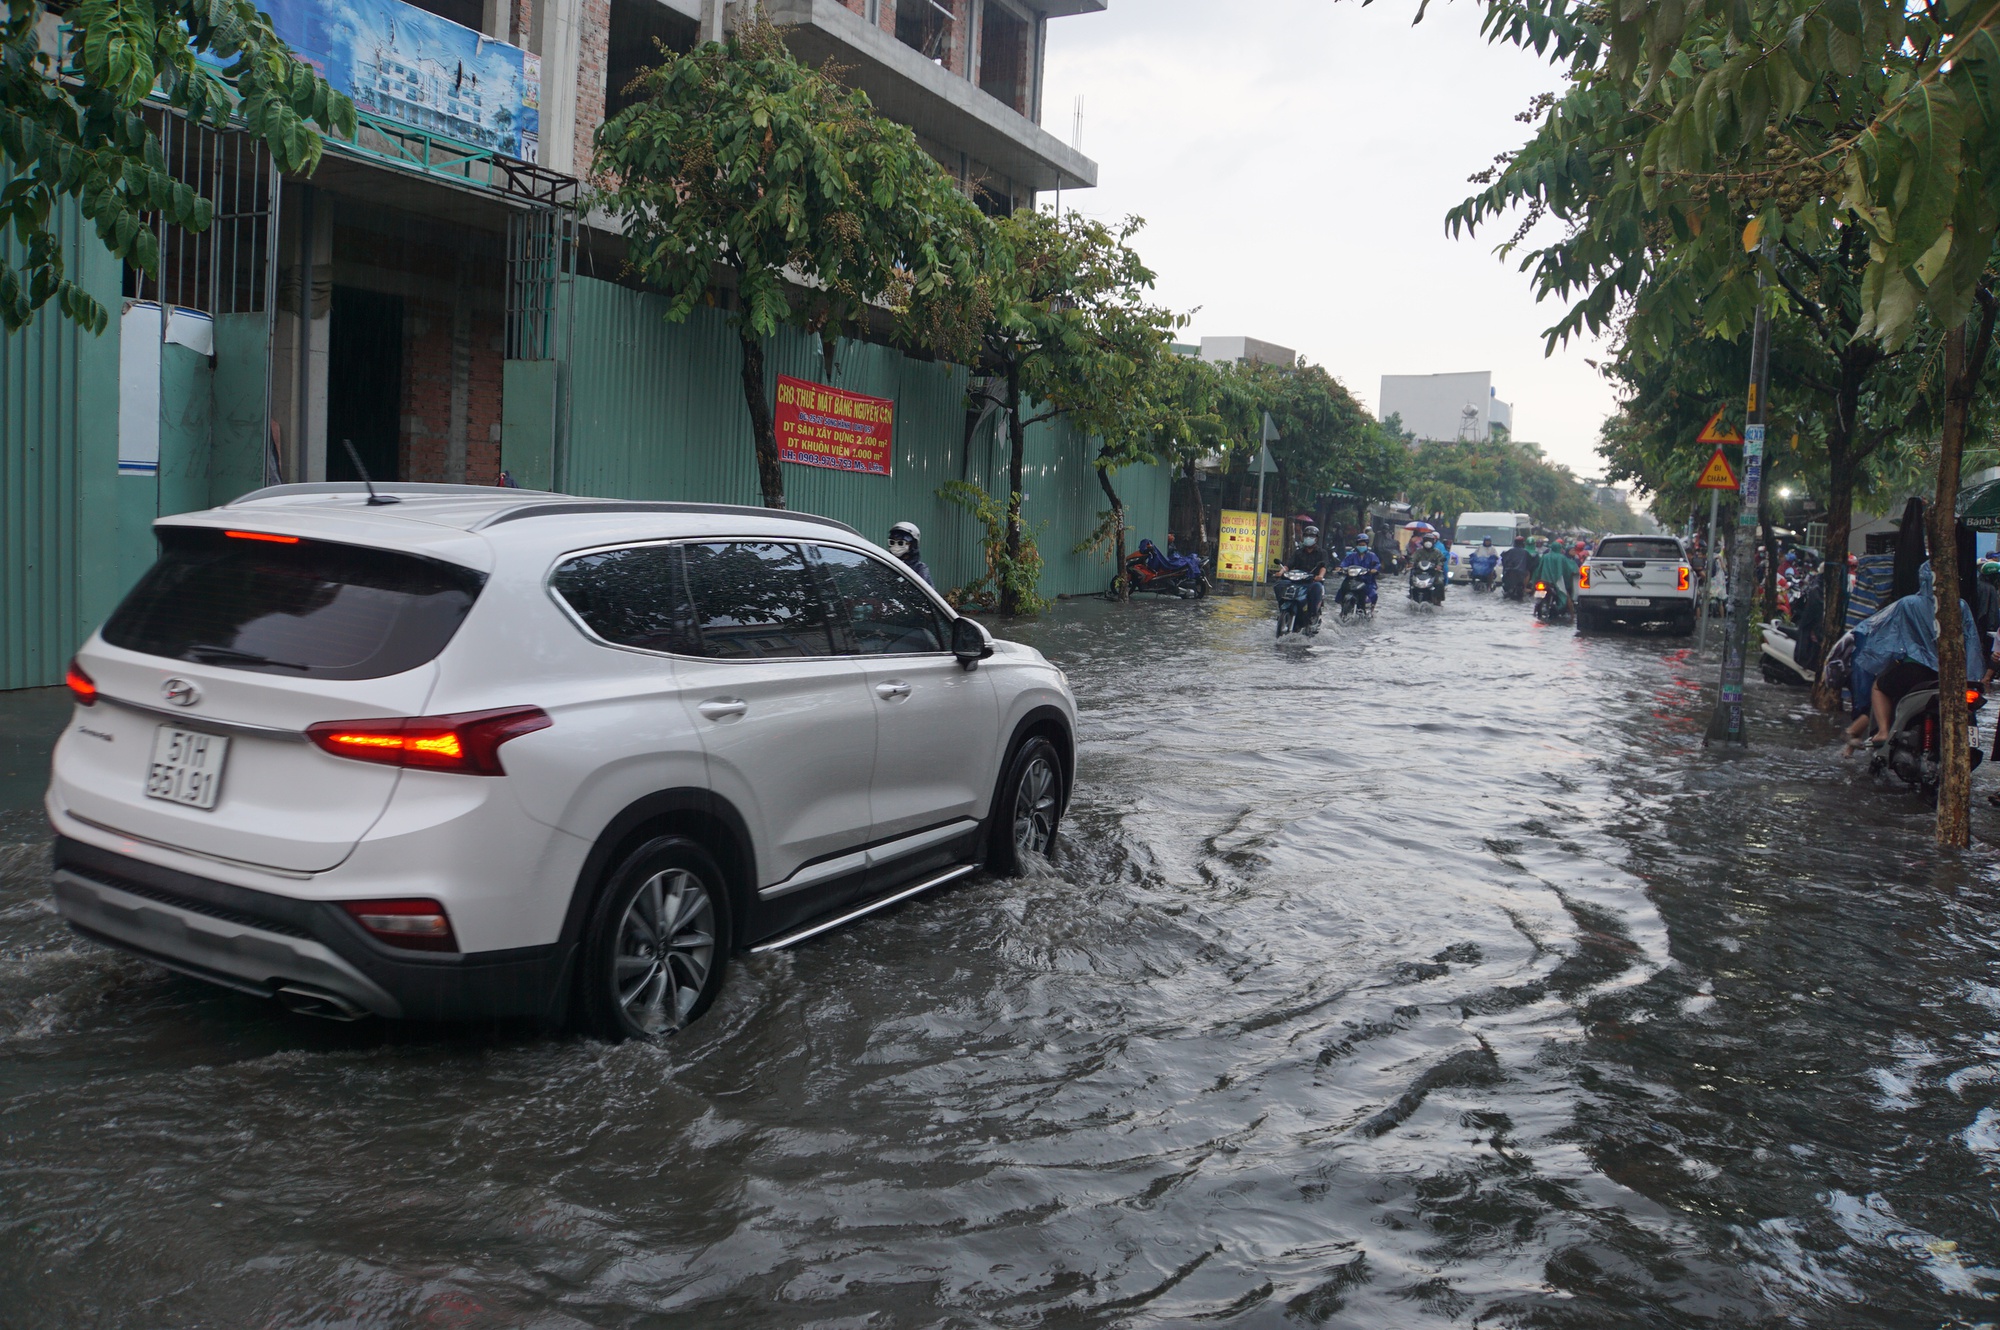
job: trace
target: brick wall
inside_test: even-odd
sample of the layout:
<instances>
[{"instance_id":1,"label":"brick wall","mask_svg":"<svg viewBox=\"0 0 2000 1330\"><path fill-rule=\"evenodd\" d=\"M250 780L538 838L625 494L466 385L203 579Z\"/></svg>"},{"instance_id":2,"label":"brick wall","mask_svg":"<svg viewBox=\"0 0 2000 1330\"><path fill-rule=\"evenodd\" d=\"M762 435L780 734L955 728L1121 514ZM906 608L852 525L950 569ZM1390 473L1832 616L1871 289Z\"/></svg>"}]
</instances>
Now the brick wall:
<instances>
[{"instance_id":1,"label":"brick wall","mask_svg":"<svg viewBox=\"0 0 2000 1330\"><path fill-rule=\"evenodd\" d=\"M575 130L575 176L586 179L590 177L594 135L604 120L610 25L610 0L581 0L579 52Z\"/></svg>"},{"instance_id":2,"label":"brick wall","mask_svg":"<svg viewBox=\"0 0 2000 1330\"><path fill-rule=\"evenodd\" d=\"M409 481L442 482L447 481L454 369L454 318L450 302L433 298L406 300L404 324L401 476ZM469 314L465 484L493 485L498 482L504 342L502 318L495 312L474 308Z\"/></svg>"}]
</instances>

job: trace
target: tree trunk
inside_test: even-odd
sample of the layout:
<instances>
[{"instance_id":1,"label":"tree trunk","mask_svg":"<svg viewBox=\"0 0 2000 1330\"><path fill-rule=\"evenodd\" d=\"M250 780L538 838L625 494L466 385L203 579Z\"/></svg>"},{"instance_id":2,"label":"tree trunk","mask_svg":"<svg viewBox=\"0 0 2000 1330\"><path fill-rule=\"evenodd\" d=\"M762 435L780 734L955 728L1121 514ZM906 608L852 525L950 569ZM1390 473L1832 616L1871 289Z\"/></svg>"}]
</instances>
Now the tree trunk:
<instances>
[{"instance_id":1,"label":"tree trunk","mask_svg":"<svg viewBox=\"0 0 2000 1330\"><path fill-rule=\"evenodd\" d=\"M1956 509L1963 449L1969 429L1970 406L1989 354L2000 301L1981 291L1981 327L1970 354L1966 344L1966 324L1948 333L1945 348L1945 397L1937 486L1931 513L1931 558L1936 619L1939 680L1941 761L1936 837L1942 847L1963 848L1970 844L1970 788L1969 717L1966 698L1967 670L1960 591Z\"/></svg>"},{"instance_id":2,"label":"tree trunk","mask_svg":"<svg viewBox=\"0 0 2000 1330\"><path fill-rule=\"evenodd\" d=\"M1851 537L1855 468L1844 440L1837 450L1829 439L1830 480L1822 570L1824 603L1820 645L1822 661L1845 631L1848 597L1848 546ZM1819 709L1832 712L1840 709L1840 690L1823 677L1815 683L1811 699Z\"/></svg>"},{"instance_id":3,"label":"tree trunk","mask_svg":"<svg viewBox=\"0 0 2000 1330\"><path fill-rule=\"evenodd\" d=\"M1184 473L1190 485L1196 518L1195 553L1203 562L1204 570L1209 569L1210 565L1207 557L1208 543L1207 518L1204 499L1201 492L1196 462L1189 458L1184 464Z\"/></svg>"},{"instance_id":4,"label":"tree trunk","mask_svg":"<svg viewBox=\"0 0 2000 1330\"><path fill-rule=\"evenodd\" d=\"M1008 474L1009 488L1006 527L1006 551L1010 562L1018 562L1022 548L1022 481L1025 446L1025 429L1021 413L1021 393L1018 367L1010 367L1008 373L1008 422L1010 445ZM1003 614L1013 615L1021 612L1023 606L1011 576L1003 582L1000 609Z\"/></svg>"},{"instance_id":5,"label":"tree trunk","mask_svg":"<svg viewBox=\"0 0 2000 1330\"><path fill-rule=\"evenodd\" d=\"M784 480L776 446L773 413L765 395L765 358L761 340L747 328L738 333L742 351L742 384L752 426L756 460L764 506L776 509L785 509Z\"/></svg>"},{"instance_id":6,"label":"tree trunk","mask_svg":"<svg viewBox=\"0 0 2000 1330\"><path fill-rule=\"evenodd\" d=\"M1112 484L1108 468L1100 464L1095 468L1100 485L1110 503L1114 522L1116 561L1115 583L1120 601L1130 601L1131 589L1126 573L1126 530L1124 509L1121 499Z\"/></svg>"}]
</instances>

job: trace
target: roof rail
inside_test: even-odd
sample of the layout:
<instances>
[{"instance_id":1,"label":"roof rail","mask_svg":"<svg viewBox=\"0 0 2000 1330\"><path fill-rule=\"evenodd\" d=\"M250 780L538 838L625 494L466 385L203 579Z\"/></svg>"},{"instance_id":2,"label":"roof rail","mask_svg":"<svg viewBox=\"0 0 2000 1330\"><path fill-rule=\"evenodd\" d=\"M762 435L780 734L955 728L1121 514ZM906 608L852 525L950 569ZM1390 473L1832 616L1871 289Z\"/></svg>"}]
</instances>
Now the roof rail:
<instances>
[{"instance_id":1,"label":"roof rail","mask_svg":"<svg viewBox=\"0 0 2000 1330\"><path fill-rule=\"evenodd\" d=\"M463 484L385 481L376 483L375 488L382 493L443 496L477 496L489 498L555 496L546 492ZM341 494L366 495L367 487L358 481L347 481L291 483L264 487L241 495L222 506L232 506L263 498L292 495Z\"/></svg>"},{"instance_id":2,"label":"roof rail","mask_svg":"<svg viewBox=\"0 0 2000 1330\"><path fill-rule=\"evenodd\" d=\"M533 517L599 513L624 513L647 512L726 515L784 519L825 526L860 537L860 533L848 524L827 517L790 510L753 506L669 501L572 500L529 504L496 513L471 528L479 531L501 523Z\"/></svg>"}]
</instances>

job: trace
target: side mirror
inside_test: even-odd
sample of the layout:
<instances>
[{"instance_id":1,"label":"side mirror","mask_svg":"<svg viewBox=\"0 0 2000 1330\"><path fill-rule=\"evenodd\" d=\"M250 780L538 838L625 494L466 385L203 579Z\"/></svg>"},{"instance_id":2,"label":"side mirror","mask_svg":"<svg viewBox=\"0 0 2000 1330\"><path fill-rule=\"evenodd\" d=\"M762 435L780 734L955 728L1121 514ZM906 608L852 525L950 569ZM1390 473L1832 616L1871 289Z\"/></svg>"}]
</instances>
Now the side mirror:
<instances>
[{"instance_id":1,"label":"side mirror","mask_svg":"<svg viewBox=\"0 0 2000 1330\"><path fill-rule=\"evenodd\" d=\"M961 616L953 621L952 636L952 652L964 669L972 670L979 661L991 657L994 653L993 640L983 626L971 618Z\"/></svg>"}]
</instances>

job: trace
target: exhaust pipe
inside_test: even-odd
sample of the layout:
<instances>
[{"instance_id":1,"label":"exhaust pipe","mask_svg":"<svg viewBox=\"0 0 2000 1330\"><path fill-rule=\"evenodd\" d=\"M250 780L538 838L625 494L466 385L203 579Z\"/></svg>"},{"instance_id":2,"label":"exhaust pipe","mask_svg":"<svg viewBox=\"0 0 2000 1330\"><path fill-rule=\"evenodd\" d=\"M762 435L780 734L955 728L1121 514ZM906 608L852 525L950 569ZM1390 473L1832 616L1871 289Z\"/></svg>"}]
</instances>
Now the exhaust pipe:
<instances>
[{"instance_id":1,"label":"exhaust pipe","mask_svg":"<svg viewBox=\"0 0 2000 1330\"><path fill-rule=\"evenodd\" d=\"M356 1021L371 1015L369 1011L348 999L330 992L298 986L288 985L279 988L274 996L286 1009L294 1013L342 1022Z\"/></svg>"}]
</instances>

